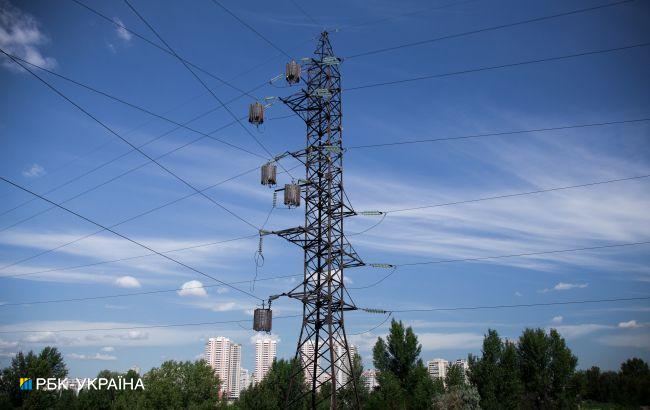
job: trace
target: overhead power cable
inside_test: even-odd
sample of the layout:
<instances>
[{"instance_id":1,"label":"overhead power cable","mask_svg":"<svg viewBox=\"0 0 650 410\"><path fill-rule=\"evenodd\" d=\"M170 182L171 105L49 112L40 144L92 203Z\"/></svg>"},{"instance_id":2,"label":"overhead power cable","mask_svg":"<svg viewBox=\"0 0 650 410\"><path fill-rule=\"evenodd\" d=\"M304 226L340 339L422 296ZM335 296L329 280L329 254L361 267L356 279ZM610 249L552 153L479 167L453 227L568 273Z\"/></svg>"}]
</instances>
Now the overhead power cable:
<instances>
[{"instance_id":1,"label":"overhead power cable","mask_svg":"<svg viewBox=\"0 0 650 410\"><path fill-rule=\"evenodd\" d=\"M272 158L273 155L266 147L241 121L224 103L207 85L195 72L189 64L178 55L175 51L154 28L134 7L128 0L123 0L133 12L155 35L183 65L198 82L212 95L215 100L221 104L224 108L250 137ZM286 171L281 164L278 165ZM292 175L288 172L289 175Z\"/></svg>"},{"instance_id":2,"label":"overhead power cable","mask_svg":"<svg viewBox=\"0 0 650 410\"><path fill-rule=\"evenodd\" d=\"M251 293L231 285L215 277L177 260L144 244L133 239L93 220L59 204L6 178L0 176L0 179L9 184L25 192L35 196L44 201L56 206L61 209L96 226L145 249L181 266L221 284L229 288L249 296L258 300L264 300Z\"/></svg>"},{"instance_id":3,"label":"overhead power cable","mask_svg":"<svg viewBox=\"0 0 650 410\"><path fill-rule=\"evenodd\" d=\"M212 2L252 32L272 47L287 57L287 58L292 59L292 57L285 51L270 40L268 38L238 16L229 9L224 6L220 2L216 0L212 0Z\"/></svg>"},{"instance_id":4,"label":"overhead power cable","mask_svg":"<svg viewBox=\"0 0 650 410\"><path fill-rule=\"evenodd\" d=\"M297 9L312 23L316 26L321 27L323 26L309 13L302 7L298 1L294 0L290 0L293 6Z\"/></svg>"},{"instance_id":5,"label":"overhead power cable","mask_svg":"<svg viewBox=\"0 0 650 410\"><path fill-rule=\"evenodd\" d=\"M643 297L588 299L584 300L553 302L521 304L505 305L471 306L439 308L411 309L397 309L393 310L371 309L359 309L371 313L386 313L384 314L446 311L479 310L511 308L524 308L561 305L584 304L609 303L648 300L650 296L643 296ZM179 327L202 326L208 325L250 322L250 318L245 319L220 321L166 324L154 325L129 326L67 329L26 329L4 330L0 331L0 334L39 333L85 332L100 331L130 330L145 329ZM274 317L274 319L282 319L302 317L302 315L297 314L295 315L287 315Z\"/></svg>"},{"instance_id":6,"label":"overhead power cable","mask_svg":"<svg viewBox=\"0 0 650 410\"><path fill-rule=\"evenodd\" d=\"M493 26L483 28L454 34L447 35L435 38L408 43L359 53L345 57L345 59L350 59L387 52L405 48L423 45L449 39L456 38L492 31L548 20L559 18L612 7L633 2L637 0L624 0L616 2L585 8L544 16Z\"/></svg>"},{"instance_id":7,"label":"overhead power cable","mask_svg":"<svg viewBox=\"0 0 650 410\"><path fill-rule=\"evenodd\" d=\"M508 304L481 306L446 307L415 309L401 309L387 310L386 313L402 313L425 312L457 311L470 310L489 310L496 309L519 308L523 308L547 306L569 305L580 304L609 303L614 302L637 301L650 299L650 296L644 296L640 297L615 298L595 299L590 299L569 301L547 302L516 304Z\"/></svg>"},{"instance_id":8,"label":"overhead power cable","mask_svg":"<svg viewBox=\"0 0 650 410\"><path fill-rule=\"evenodd\" d=\"M174 56L173 53L151 40L137 32L125 26L120 22L106 15L78 0L70 0L94 14L116 26L118 28L126 31L138 38L166 53ZM237 87L231 83L189 61L184 59L183 61L187 64L225 85L240 93L249 97L254 100L257 100L257 97Z\"/></svg>"},{"instance_id":9,"label":"overhead power cable","mask_svg":"<svg viewBox=\"0 0 650 410\"><path fill-rule=\"evenodd\" d=\"M364 26L369 26L388 21L393 20L412 15L420 15L426 12L433 10L438 10L461 5L477 2L479 0L468 0L464 1L460 1L446 4L442 5L436 4L432 6L417 10L389 16L373 20L369 20L364 22L339 26L333 29L333 32L339 32L341 31Z\"/></svg>"},{"instance_id":10,"label":"overhead power cable","mask_svg":"<svg viewBox=\"0 0 650 410\"><path fill-rule=\"evenodd\" d=\"M346 147L346 150L365 149L374 148L391 147L401 145L407 145L445 141L482 138L487 137L511 135L529 133L544 132L574 129L596 127L625 124L632 124L650 121L650 117L643 117L629 120L617 120L605 122L586 123L551 127L538 128L522 130L495 132L491 133L473 134L463 136L410 140L361 145L352 146Z\"/></svg>"},{"instance_id":11,"label":"overhead power cable","mask_svg":"<svg viewBox=\"0 0 650 410\"><path fill-rule=\"evenodd\" d=\"M157 118L175 125L179 128L185 129L192 132L215 140L227 146L257 157L267 161L268 158L229 142L212 136L207 133L203 132L191 127L184 123L179 122L140 106L100 90L92 86L83 83L48 69L31 63L12 54L13 58L24 63L71 83L97 94L101 95L107 98L147 114L148 115ZM223 108L223 105L210 110L213 112L219 109ZM261 88L269 82L258 85L255 89Z\"/></svg>"},{"instance_id":12,"label":"overhead power cable","mask_svg":"<svg viewBox=\"0 0 650 410\"><path fill-rule=\"evenodd\" d=\"M530 195L564 190L580 188L635 180L646 179L650 177L650 173L645 175L641 175L623 178L613 179L574 185L565 186L521 192L509 194L498 195L480 198L436 204L426 205L405 208L391 209L380 212L385 214L403 212L423 209L440 207L485 201L499 199Z\"/></svg>"},{"instance_id":13,"label":"overhead power cable","mask_svg":"<svg viewBox=\"0 0 650 410\"><path fill-rule=\"evenodd\" d=\"M237 219L258 231L257 227L231 210L212 198L201 192L195 187L177 174L150 156L96 117L64 94L63 93L24 64L12 57L2 49L0 49L1 52L32 75L57 94L63 98L94 121L135 150L169 174L185 185Z\"/></svg>"},{"instance_id":14,"label":"overhead power cable","mask_svg":"<svg viewBox=\"0 0 650 410\"><path fill-rule=\"evenodd\" d=\"M83 298L61 299L30 302L10 303L4 305L6 306L13 306L35 304L58 303L100 299L144 295L179 291L178 287L173 289L167 289L126 294L106 295ZM555 250L534 253L534 255L538 255L566 252L573 252L609 248L635 246L650 243L650 241L644 242L617 244L596 247ZM533 255L529 253L527 254L503 255L474 258L455 259L436 261L426 263L453 263L479 261L483 260L505 258L510 258ZM397 267L413 265L409 264L392 265L388 264L371 264L367 266L380 265L384 265L390 268L390 272L379 280L369 285L357 287L350 287L348 288L357 290L370 288L376 286L395 273ZM257 281L265 281L281 279L304 277L304 273L299 274L275 276L265 277ZM87 266L94 266L99 264L116 262L148 256L152 256L149 254L109 261L98 262ZM205 246L209 246L212 244L196 245L196 246L166 251L160 253L168 253ZM245 281L230 282L231 285L247 283L251 283L251 280L243 280ZM43 271L64 270L65 268ZM252 236L239 238L240 239L251 238ZM202 287L210 287L205 285ZM79 267L85 267L81 265ZM70 269L77 267L71 267Z\"/></svg>"},{"instance_id":15,"label":"overhead power cable","mask_svg":"<svg viewBox=\"0 0 650 410\"><path fill-rule=\"evenodd\" d=\"M346 88L345 91L350 91L377 87L400 84L425 80L441 78L486 71L496 70L553 61L557 61L601 54L622 51L650 46L650 42L646 42L613 48L589 51L576 53L553 57L529 60L492 66L487 66L439 74L434 74L398 80L375 83Z\"/></svg>"},{"instance_id":16,"label":"overhead power cable","mask_svg":"<svg viewBox=\"0 0 650 410\"><path fill-rule=\"evenodd\" d=\"M0 271L50 253L61 249L72 244L74 244L103 232L103 229L87 234L52 248L50 248L0 267ZM176 199L149 209L142 212L134 216L129 217L121 221L110 226L111 229L142 217L196 195L196 193L191 193ZM224 179L201 190L203 193L215 187L258 170L259 168L255 167L231 177ZM85 191L60 203L63 204L72 200L81 195L87 193ZM26 276L34 273L24 273L17 276ZM42 212L46 212L50 209L56 208L56 205ZM190 249L188 248L182 248L178 250ZM1 277L11 277L9 276L0 276ZM148 163L139 166L142 167ZM259 235L252 235L256 237Z\"/></svg>"},{"instance_id":17,"label":"overhead power cable","mask_svg":"<svg viewBox=\"0 0 650 410\"><path fill-rule=\"evenodd\" d=\"M59 299L39 300L27 302L7 303L0 304L0 309L4 307L23 306L46 304L64 303L99 300L127 297L151 295L157 294L177 292L187 290L207 288L218 287L224 286L220 284L211 284L213 285L191 286L178 288L136 292L106 295L100 295L96 296ZM264 277L256 279L257 282L277 280L280 279L287 279L296 277L298 275L281 275L283 276ZM234 285L251 283L253 280L242 280L238 281L228 282L230 285ZM169 252L161 252L165 254Z\"/></svg>"},{"instance_id":18,"label":"overhead power cable","mask_svg":"<svg viewBox=\"0 0 650 410\"><path fill-rule=\"evenodd\" d=\"M244 322L251 322L250 318L245 319L220 321L185 323L170 324L150 325L133 326L113 327L80 328L76 329L68 329L46 330L35 329L31 330L27 329L0 331L0 334L29 333L51 333L74 332L112 331L121 330L132 330L145 329L164 328L181 327L200 326L220 324L234 324ZM285 315L272 318L275 319L282 319L298 317L302 315Z\"/></svg>"}]
</instances>

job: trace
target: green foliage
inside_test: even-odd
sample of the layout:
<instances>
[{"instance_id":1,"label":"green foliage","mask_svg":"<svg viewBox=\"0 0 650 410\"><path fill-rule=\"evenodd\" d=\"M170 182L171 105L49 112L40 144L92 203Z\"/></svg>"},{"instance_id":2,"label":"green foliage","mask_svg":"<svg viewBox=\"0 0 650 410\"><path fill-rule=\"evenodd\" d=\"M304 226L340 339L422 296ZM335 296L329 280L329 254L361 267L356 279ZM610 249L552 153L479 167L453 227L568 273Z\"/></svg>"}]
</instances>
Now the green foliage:
<instances>
[{"instance_id":1,"label":"green foliage","mask_svg":"<svg viewBox=\"0 0 650 410\"><path fill-rule=\"evenodd\" d=\"M452 364L448 369L445 379L445 384L447 388L451 388L459 386L462 386L466 384L464 369L460 365L456 364Z\"/></svg>"},{"instance_id":2,"label":"green foliage","mask_svg":"<svg viewBox=\"0 0 650 410\"><path fill-rule=\"evenodd\" d=\"M580 398L590 403L613 403L632 407L650 404L650 371L647 363L638 358L632 358L621 364L620 372L601 372L600 368L593 367L585 371L578 372L574 378L575 389Z\"/></svg>"},{"instance_id":3,"label":"green foliage","mask_svg":"<svg viewBox=\"0 0 650 410\"><path fill-rule=\"evenodd\" d=\"M234 408L245 410L277 410L287 408L286 403L292 403L291 408L300 409L308 408L308 395L306 395L307 390L303 373L300 369L300 364L297 358L291 362L284 360L277 360L272 364L271 368L264 379L259 383L243 391L238 401L234 404ZM291 374L296 374L290 388ZM287 394L290 389L290 394L287 399Z\"/></svg>"},{"instance_id":4,"label":"green foliage","mask_svg":"<svg viewBox=\"0 0 650 410\"><path fill-rule=\"evenodd\" d=\"M429 376L420 357L421 347L411 327L405 328L402 322L393 320L386 341L379 337L373 349L373 360L375 367L380 373L378 377L379 387L373 391L368 400L368 408L379 409L428 409L433 408L433 400L435 396L441 393L439 384L435 383Z\"/></svg>"},{"instance_id":5,"label":"green foliage","mask_svg":"<svg viewBox=\"0 0 650 410\"><path fill-rule=\"evenodd\" d=\"M458 385L449 388L447 392L437 397L434 403L434 408L438 410L476 410L480 409L480 397L476 387L464 384Z\"/></svg>"},{"instance_id":6,"label":"green foliage","mask_svg":"<svg viewBox=\"0 0 650 410\"><path fill-rule=\"evenodd\" d=\"M0 404L16 408L53 408L56 404L59 394L58 392L41 390L23 391L19 390L19 378L24 377L32 378L35 387L35 378L65 378L67 374L67 369L60 352L55 347L45 347L38 355L31 351L25 355L21 351L13 358L9 367L3 369L0 381Z\"/></svg>"}]
</instances>

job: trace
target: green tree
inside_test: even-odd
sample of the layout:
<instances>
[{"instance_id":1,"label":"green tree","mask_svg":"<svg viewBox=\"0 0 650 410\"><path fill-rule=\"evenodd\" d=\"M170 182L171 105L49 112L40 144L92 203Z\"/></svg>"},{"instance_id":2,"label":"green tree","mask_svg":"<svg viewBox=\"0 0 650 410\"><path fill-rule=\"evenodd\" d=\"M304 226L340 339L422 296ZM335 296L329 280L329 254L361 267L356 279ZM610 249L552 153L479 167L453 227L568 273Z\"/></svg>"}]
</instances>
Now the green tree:
<instances>
[{"instance_id":1,"label":"green tree","mask_svg":"<svg viewBox=\"0 0 650 410\"><path fill-rule=\"evenodd\" d=\"M445 384L448 389L458 386L462 386L466 384L465 375L465 371L460 365L456 364L452 364L448 369L445 379Z\"/></svg>"},{"instance_id":2,"label":"green tree","mask_svg":"<svg viewBox=\"0 0 650 410\"><path fill-rule=\"evenodd\" d=\"M155 409L204 408L213 408L220 404L219 393L220 382L213 369L204 360L179 362L173 360L162 363L159 368L154 368L144 375L143 382L145 389L139 397L138 407Z\"/></svg>"},{"instance_id":3,"label":"green tree","mask_svg":"<svg viewBox=\"0 0 650 410\"><path fill-rule=\"evenodd\" d=\"M498 364L498 373L500 382L497 386L497 397L499 401L501 409L510 410L519 409L523 390L521 381L516 344L510 341L505 341Z\"/></svg>"},{"instance_id":4,"label":"green tree","mask_svg":"<svg viewBox=\"0 0 650 410\"><path fill-rule=\"evenodd\" d=\"M300 369L300 364L299 359L295 359L291 362L284 360L276 360L263 380L259 383L243 391L238 401L234 404L234 408L245 410L277 410L286 408L290 404L292 409L303 409L308 408L308 395L303 373ZM292 373L295 377L291 383Z\"/></svg>"},{"instance_id":5,"label":"green tree","mask_svg":"<svg viewBox=\"0 0 650 410\"><path fill-rule=\"evenodd\" d=\"M36 378L57 378L64 379L67 375L67 368L60 352L54 347L45 347L38 355L31 351L25 355L21 351L11 360L11 365L3 370L0 379L0 404L8 404L14 408L54 408L60 392L54 391L36 390ZM35 389L31 391L21 391L19 387L19 378L31 378Z\"/></svg>"},{"instance_id":6,"label":"green tree","mask_svg":"<svg viewBox=\"0 0 650 410\"><path fill-rule=\"evenodd\" d=\"M468 359L469 365L469 378L472 385L476 386L481 398L481 407L488 410L501 408L501 399L503 395L503 386L501 386L501 376L500 365L502 358L504 347L503 343L497 331L489 328L487 333L484 337L482 349L482 356L478 357L470 354Z\"/></svg>"},{"instance_id":7,"label":"green tree","mask_svg":"<svg viewBox=\"0 0 650 410\"><path fill-rule=\"evenodd\" d=\"M650 404L650 370L647 363L638 358L632 358L621 364L621 368L619 373L620 383L620 403L628 405L645 405Z\"/></svg>"},{"instance_id":8,"label":"green tree","mask_svg":"<svg viewBox=\"0 0 650 410\"><path fill-rule=\"evenodd\" d=\"M411 327L405 328L401 321L392 320L389 333L385 342L380 336L373 349L373 360L375 368L380 372L378 379L378 388L373 391L369 399L368 408L389 409L428 409L433 407L433 398L441 392L437 391L436 386L430 377L420 357L421 347Z\"/></svg>"},{"instance_id":9,"label":"green tree","mask_svg":"<svg viewBox=\"0 0 650 410\"><path fill-rule=\"evenodd\" d=\"M527 408L548 409L566 408L572 406L572 399L566 394L569 390L570 382L577 364L577 360L558 333L553 328L548 335L543 329L525 329L519 340L518 349L519 364L522 382L525 392L523 406Z\"/></svg>"},{"instance_id":10,"label":"green tree","mask_svg":"<svg viewBox=\"0 0 650 410\"><path fill-rule=\"evenodd\" d=\"M464 384L460 385L452 386L447 392L439 396L435 399L434 408L441 410L480 410L480 397L477 389L473 386Z\"/></svg>"}]
</instances>

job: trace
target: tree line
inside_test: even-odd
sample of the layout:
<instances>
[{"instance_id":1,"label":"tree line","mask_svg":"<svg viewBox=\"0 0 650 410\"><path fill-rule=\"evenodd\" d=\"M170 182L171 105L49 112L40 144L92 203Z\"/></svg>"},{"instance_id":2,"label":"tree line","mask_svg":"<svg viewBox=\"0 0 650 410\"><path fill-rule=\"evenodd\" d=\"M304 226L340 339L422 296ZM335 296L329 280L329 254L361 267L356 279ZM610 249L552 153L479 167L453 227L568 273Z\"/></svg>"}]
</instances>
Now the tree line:
<instances>
[{"instance_id":1,"label":"tree line","mask_svg":"<svg viewBox=\"0 0 650 410\"><path fill-rule=\"evenodd\" d=\"M577 360L557 330L525 329L517 340L503 340L495 330L489 330L484 338L481 355L468 355L468 372L456 365L449 366L445 380L431 378L421 357L422 346L412 328L393 320L386 338L379 337L372 350L373 364L378 373L378 386L369 392L362 380L363 365L359 354L354 358L352 374L356 382L360 404L364 409L445 409L567 409L592 408L631 409L650 404L650 371L647 363L637 358L625 361L618 372L602 371L596 367L576 372ZM167 361L142 375L145 390L82 390L77 394L71 390L53 391L20 391L18 383L19 377L43 377L66 378L67 368L60 352L55 347L46 347L39 353L18 353L0 377L0 408L47 409L193 409L272 410L288 408L310 409L308 389L298 361L276 360L262 382L245 389L238 400L228 401L219 395L220 380L204 361ZM338 406L343 409L355 408L356 400L351 383L341 390ZM317 394L318 409L330 409L329 399L332 386L325 383ZM124 374L103 370L96 377L135 380L141 376L132 369ZM299 375L291 383L291 374Z\"/></svg>"}]
</instances>

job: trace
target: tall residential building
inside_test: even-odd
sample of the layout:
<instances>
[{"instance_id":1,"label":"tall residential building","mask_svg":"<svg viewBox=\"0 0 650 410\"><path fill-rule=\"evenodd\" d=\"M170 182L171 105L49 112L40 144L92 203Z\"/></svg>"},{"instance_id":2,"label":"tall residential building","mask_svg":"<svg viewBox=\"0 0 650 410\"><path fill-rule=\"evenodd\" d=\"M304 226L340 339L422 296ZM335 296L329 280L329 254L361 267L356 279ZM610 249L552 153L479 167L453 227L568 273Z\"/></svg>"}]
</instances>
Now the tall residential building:
<instances>
[{"instance_id":1,"label":"tall residential building","mask_svg":"<svg viewBox=\"0 0 650 410\"><path fill-rule=\"evenodd\" d=\"M336 381L338 387L344 386L348 381L348 376L351 372L350 364L345 356L344 358L345 350L342 343L337 346L335 356L335 360L337 360L336 373ZM350 358L353 365L354 358L358 352L357 346L353 345L349 345L350 354Z\"/></svg>"},{"instance_id":2,"label":"tall residential building","mask_svg":"<svg viewBox=\"0 0 650 410\"><path fill-rule=\"evenodd\" d=\"M459 366L462 370L465 377L465 380L468 381L468 375L469 365L466 359L456 359L452 364Z\"/></svg>"},{"instance_id":3,"label":"tall residential building","mask_svg":"<svg viewBox=\"0 0 650 410\"><path fill-rule=\"evenodd\" d=\"M240 374L241 356L241 345L234 343L229 339L225 337L209 338L206 344L204 357L207 364L212 367L222 383L220 387L222 394L226 394L228 398L235 398L239 397Z\"/></svg>"},{"instance_id":4,"label":"tall residential building","mask_svg":"<svg viewBox=\"0 0 650 410\"><path fill-rule=\"evenodd\" d=\"M362 381L368 390L369 391L371 391L375 389L379 385L378 382L377 377L379 373L380 372L375 369L368 369L370 370L365 370L362 374Z\"/></svg>"},{"instance_id":5,"label":"tall residential building","mask_svg":"<svg viewBox=\"0 0 650 410\"><path fill-rule=\"evenodd\" d=\"M301 357L302 365L305 366L304 373L305 382L308 386L312 384L313 376L313 360L315 352L315 346L313 340L308 340L310 341L305 342L301 348ZM306 366L308 362L311 365ZM317 360L318 364L321 361Z\"/></svg>"},{"instance_id":6,"label":"tall residential building","mask_svg":"<svg viewBox=\"0 0 650 410\"><path fill-rule=\"evenodd\" d=\"M276 357L277 347L277 341L267 337L261 337L256 340L256 366L254 376L254 381L256 384L261 382L271 368L272 364Z\"/></svg>"},{"instance_id":7,"label":"tall residential building","mask_svg":"<svg viewBox=\"0 0 650 410\"><path fill-rule=\"evenodd\" d=\"M446 360L437 358L427 362L427 367L430 377L435 378L440 378L444 380L446 376L448 367L449 367L449 362Z\"/></svg>"},{"instance_id":8,"label":"tall residential building","mask_svg":"<svg viewBox=\"0 0 650 410\"><path fill-rule=\"evenodd\" d=\"M250 374L248 370L244 368L240 368L240 393L244 390L250 387L251 383Z\"/></svg>"}]
</instances>

